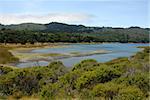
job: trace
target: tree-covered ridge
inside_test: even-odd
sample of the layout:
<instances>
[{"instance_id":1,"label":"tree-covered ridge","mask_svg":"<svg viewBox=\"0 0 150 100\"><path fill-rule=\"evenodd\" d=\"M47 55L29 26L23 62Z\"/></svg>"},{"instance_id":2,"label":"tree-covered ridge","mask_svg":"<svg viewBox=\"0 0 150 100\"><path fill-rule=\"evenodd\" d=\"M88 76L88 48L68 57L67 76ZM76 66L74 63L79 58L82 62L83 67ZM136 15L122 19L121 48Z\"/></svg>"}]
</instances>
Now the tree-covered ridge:
<instances>
[{"instance_id":1,"label":"tree-covered ridge","mask_svg":"<svg viewBox=\"0 0 150 100\"><path fill-rule=\"evenodd\" d=\"M87 42L117 42L126 43L130 42L135 43L146 43L150 42L149 39L149 31L148 29L134 28L124 29L120 29L104 28L100 31L90 32L76 32L72 33L66 32L45 32L37 31L39 32L25 30L17 31L19 30L6 29L4 28L0 30L0 43L19 43L24 44L29 43L33 44L38 42L42 43L49 42L68 42L72 43ZM58 28L53 28L56 29Z\"/></svg>"},{"instance_id":2,"label":"tree-covered ridge","mask_svg":"<svg viewBox=\"0 0 150 100\"><path fill-rule=\"evenodd\" d=\"M80 32L78 33L84 32L82 33L86 32L85 33L101 32L107 30L123 30L121 31L126 30L132 30L136 31L135 30L138 32L139 31L149 30L149 28L141 28L136 26L127 28L115 27L117 28L109 27L91 27L87 26L89 27L82 25L71 25L63 23L54 22L50 22L52 23L44 24L30 23L14 24L8 25L4 25L0 24L0 29L6 28L4 29L19 30L20 30L37 31L35 32L39 31L46 32L64 32L75 33Z\"/></svg>"},{"instance_id":3,"label":"tree-covered ridge","mask_svg":"<svg viewBox=\"0 0 150 100\"><path fill-rule=\"evenodd\" d=\"M16 25L0 25L0 43L21 43L23 44L27 43L44 42L70 42L74 43L81 42L119 42L126 43L130 42L139 43L148 43L149 41L149 33L150 29L148 28L132 27L126 28L122 28L102 27L88 27L81 25L70 25L61 23L53 22L52 23L46 24L45 24L25 23Z\"/></svg>"},{"instance_id":4,"label":"tree-covered ridge","mask_svg":"<svg viewBox=\"0 0 150 100\"><path fill-rule=\"evenodd\" d=\"M0 90L1 98L6 98L11 95L14 98L19 98L23 96L35 96L44 100L62 100L66 99L97 100L101 99L104 100L140 100L144 100L148 99L149 95L148 96L149 90L149 69L150 65L149 60L150 47L145 47L143 51L136 54L136 55L129 58L123 57L125 58L120 58L104 63L100 63L92 59L84 60L72 67L72 69L68 69L60 62L54 62L49 64L48 66L27 68L16 68L0 66Z\"/></svg>"}]
</instances>

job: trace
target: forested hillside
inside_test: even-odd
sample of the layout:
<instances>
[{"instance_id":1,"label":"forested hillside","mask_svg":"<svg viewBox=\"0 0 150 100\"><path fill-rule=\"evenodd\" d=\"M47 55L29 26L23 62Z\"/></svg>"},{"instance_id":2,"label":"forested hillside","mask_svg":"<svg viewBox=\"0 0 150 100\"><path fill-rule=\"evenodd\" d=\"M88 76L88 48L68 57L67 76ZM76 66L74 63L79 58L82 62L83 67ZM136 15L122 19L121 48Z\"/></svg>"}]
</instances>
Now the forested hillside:
<instances>
[{"instance_id":1,"label":"forested hillside","mask_svg":"<svg viewBox=\"0 0 150 100\"><path fill-rule=\"evenodd\" d=\"M26 43L30 43L43 42L41 43L48 42L69 42L73 43L82 42L117 42L126 43L130 42L137 43L148 43L149 41L149 33L150 29L148 28L133 27L127 28L122 28L102 27L88 27L81 25L71 25L53 22L52 23L46 24L39 24L29 23L14 25L0 25L0 43L20 43L24 44Z\"/></svg>"},{"instance_id":2,"label":"forested hillside","mask_svg":"<svg viewBox=\"0 0 150 100\"><path fill-rule=\"evenodd\" d=\"M104 63L99 63L92 59L84 60L72 67L72 69L67 69L60 61L51 63L47 66L42 66L44 67L39 66L30 68L18 68L12 67L0 66L0 99L5 99L9 97L17 99L27 96L31 97L32 96L39 99L40 98L44 100L62 100L66 99L87 100L101 100L99 99L106 100L144 100L148 99L149 95L148 96L149 90L149 66L150 68L149 59L150 48L146 47L142 52L138 52L136 55L129 58L120 58Z\"/></svg>"}]
</instances>

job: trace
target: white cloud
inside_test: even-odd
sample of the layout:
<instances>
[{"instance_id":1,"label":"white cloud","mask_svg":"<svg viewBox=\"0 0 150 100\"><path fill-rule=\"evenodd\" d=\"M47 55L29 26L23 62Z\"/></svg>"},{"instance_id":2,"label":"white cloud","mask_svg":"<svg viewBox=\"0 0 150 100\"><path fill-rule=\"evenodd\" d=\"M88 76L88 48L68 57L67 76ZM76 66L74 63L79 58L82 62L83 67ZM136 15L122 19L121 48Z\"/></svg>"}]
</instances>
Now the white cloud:
<instances>
[{"instance_id":1,"label":"white cloud","mask_svg":"<svg viewBox=\"0 0 150 100\"><path fill-rule=\"evenodd\" d=\"M72 14L68 13L50 13L48 14L41 15L33 14L18 14L20 15L16 14L0 14L0 23L3 24L7 25L9 24L13 24L28 23L41 23L43 24L51 22L55 22L70 23L82 23L87 22L91 20L93 16L91 15L86 14L70 13Z\"/></svg>"}]
</instances>

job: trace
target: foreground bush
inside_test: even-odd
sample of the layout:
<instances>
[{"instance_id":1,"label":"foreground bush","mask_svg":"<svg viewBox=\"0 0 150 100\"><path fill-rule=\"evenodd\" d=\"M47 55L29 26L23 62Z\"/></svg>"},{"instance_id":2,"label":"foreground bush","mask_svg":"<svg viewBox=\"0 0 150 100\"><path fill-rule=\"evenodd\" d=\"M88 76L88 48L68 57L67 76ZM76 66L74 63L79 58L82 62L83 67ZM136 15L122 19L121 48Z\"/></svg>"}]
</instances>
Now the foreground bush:
<instances>
[{"instance_id":1,"label":"foreground bush","mask_svg":"<svg viewBox=\"0 0 150 100\"><path fill-rule=\"evenodd\" d=\"M107 100L142 100L144 96L142 92L141 90L140 92L140 89L134 86L129 86L122 84L117 84L110 82L109 83L101 84L99 84L94 87L92 91L94 97L102 97L106 99Z\"/></svg>"}]
</instances>

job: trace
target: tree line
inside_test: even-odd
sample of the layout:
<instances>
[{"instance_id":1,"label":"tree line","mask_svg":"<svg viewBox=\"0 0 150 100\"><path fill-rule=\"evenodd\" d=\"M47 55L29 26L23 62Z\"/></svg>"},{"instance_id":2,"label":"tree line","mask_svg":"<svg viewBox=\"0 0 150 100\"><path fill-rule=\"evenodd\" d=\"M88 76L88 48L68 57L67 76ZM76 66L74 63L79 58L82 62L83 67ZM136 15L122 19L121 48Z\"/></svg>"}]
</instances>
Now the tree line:
<instances>
[{"instance_id":1,"label":"tree line","mask_svg":"<svg viewBox=\"0 0 150 100\"><path fill-rule=\"evenodd\" d=\"M33 44L38 42L42 43L49 42L53 43L56 42L68 42L72 43L89 42L117 42L126 43L130 42L137 43L148 43L149 41L149 31L147 30L134 30L136 29L128 30L116 29L107 29L102 31L89 33L85 32L81 33L77 33L57 32L43 32L37 31L39 32L24 30L18 30L6 29L4 28L0 30L0 43L19 43L24 44L29 43Z\"/></svg>"}]
</instances>

